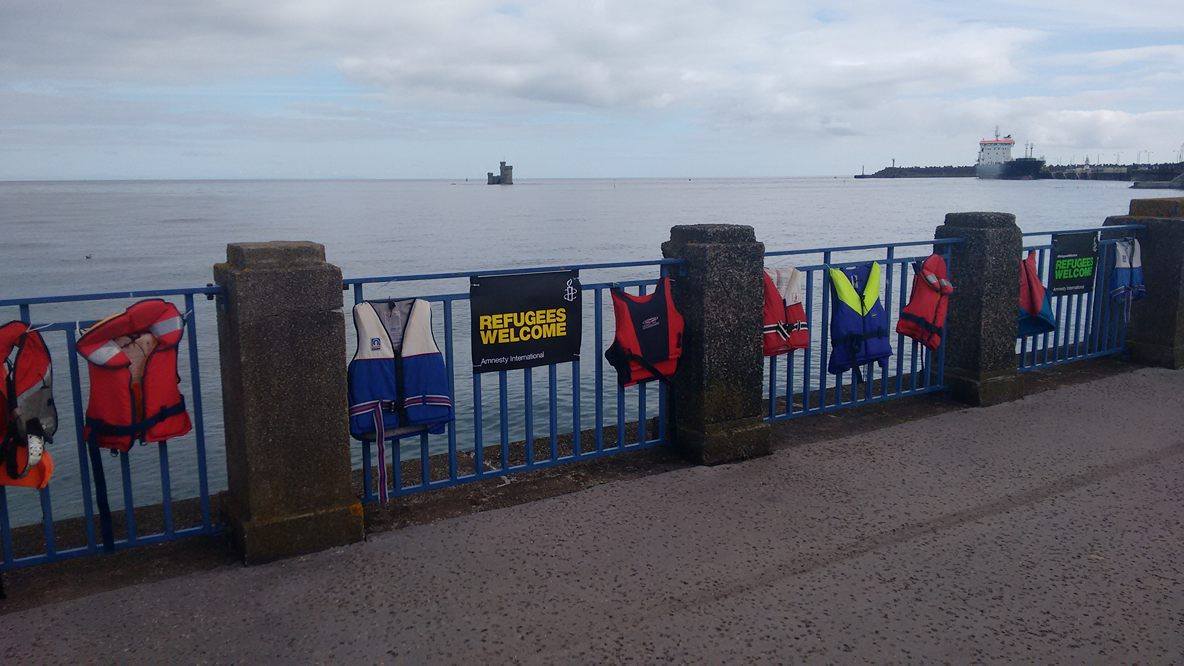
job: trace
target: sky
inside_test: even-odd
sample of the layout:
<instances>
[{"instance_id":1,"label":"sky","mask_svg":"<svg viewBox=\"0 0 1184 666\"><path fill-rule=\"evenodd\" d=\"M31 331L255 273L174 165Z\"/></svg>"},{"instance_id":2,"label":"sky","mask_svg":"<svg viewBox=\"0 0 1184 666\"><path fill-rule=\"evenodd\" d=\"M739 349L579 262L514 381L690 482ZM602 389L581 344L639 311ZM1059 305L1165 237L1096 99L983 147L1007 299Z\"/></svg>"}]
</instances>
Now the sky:
<instances>
[{"instance_id":1,"label":"sky","mask_svg":"<svg viewBox=\"0 0 1184 666\"><path fill-rule=\"evenodd\" d=\"M1092 159L1173 161L1184 140L1184 3L1179 0L1004 2L860 2L589 0L417 2L413 0L103 0L0 0L0 179L242 178L481 178L502 159L515 165L515 178L606 177L744 177L854 174L888 165L973 164L978 140L1000 130L1053 163Z\"/></svg>"}]
</instances>

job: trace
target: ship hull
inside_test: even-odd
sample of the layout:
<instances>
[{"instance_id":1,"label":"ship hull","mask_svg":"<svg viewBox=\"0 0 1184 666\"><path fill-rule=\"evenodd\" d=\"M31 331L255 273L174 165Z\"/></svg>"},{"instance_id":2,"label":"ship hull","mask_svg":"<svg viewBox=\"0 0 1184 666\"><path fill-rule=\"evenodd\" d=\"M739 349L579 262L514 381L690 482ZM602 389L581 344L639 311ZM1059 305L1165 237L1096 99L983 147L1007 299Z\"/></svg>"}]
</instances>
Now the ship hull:
<instances>
[{"instance_id":1,"label":"ship hull","mask_svg":"<svg viewBox=\"0 0 1184 666\"><path fill-rule=\"evenodd\" d=\"M1041 178L1045 163L1043 159L1029 158L1025 157L1005 162L1002 166L1001 174L997 178L1012 180L1033 180Z\"/></svg>"},{"instance_id":2,"label":"ship hull","mask_svg":"<svg viewBox=\"0 0 1184 666\"><path fill-rule=\"evenodd\" d=\"M978 164L976 167L976 176L981 179L996 179L1000 178L1003 171L1003 163L996 163L994 164Z\"/></svg>"}]
</instances>

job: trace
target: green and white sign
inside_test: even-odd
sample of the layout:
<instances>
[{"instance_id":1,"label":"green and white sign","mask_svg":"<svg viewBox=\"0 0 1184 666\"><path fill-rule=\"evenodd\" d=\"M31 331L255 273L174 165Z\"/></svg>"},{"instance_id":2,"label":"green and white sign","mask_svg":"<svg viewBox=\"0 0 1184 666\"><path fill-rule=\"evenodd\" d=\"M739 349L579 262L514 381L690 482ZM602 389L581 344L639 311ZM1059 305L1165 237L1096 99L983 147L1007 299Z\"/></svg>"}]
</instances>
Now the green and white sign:
<instances>
[{"instance_id":1,"label":"green and white sign","mask_svg":"<svg viewBox=\"0 0 1184 666\"><path fill-rule=\"evenodd\" d=\"M1049 289L1053 295L1078 294L1092 291L1097 267L1097 233L1093 232L1052 234L1052 263L1050 269L1050 278Z\"/></svg>"}]
</instances>

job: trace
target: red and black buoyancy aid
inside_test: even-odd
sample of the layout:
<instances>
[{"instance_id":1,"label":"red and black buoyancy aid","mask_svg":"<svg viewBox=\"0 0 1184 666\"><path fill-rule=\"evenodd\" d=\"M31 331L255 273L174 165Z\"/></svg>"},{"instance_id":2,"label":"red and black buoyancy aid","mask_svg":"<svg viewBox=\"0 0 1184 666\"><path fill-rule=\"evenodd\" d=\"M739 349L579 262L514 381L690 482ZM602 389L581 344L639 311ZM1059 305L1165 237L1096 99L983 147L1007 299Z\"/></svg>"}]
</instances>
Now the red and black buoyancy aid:
<instances>
[{"instance_id":1,"label":"red and black buoyancy aid","mask_svg":"<svg viewBox=\"0 0 1184 666\"><path fill-rule=\"evenodd\" d=\"M668 380L675 370L682 351L684 320L674 305L670 290L670 278L664 277L658 281L655 291L644 296L632 295L619 288L611 289L616 327L614 342L604 354L605 358L618 372L618 381L621 386L629 386L654 379Z\"/></svg>"},{"instance_id":2,"label":"red and black buoyancy aid","mask_svg":"<svg viewBox=\"0 0 1184 666\"><path fill-rule=\"evenodd\" d=\"M923 262L914 265L914 278L909 303L902 309L896 328L898 333L918 341L930 350L937 350L941 343L941 336L947 313L950 294L954 291L944 259L939 254L933 254Z\"/></svg>"},{"instance_id":3,"label":"red and black buoyancy aid","mask_svg":"<svg viewBox=\"0 0 1184 666\"><path fill-rule=\"evenodd\" d=\"M175 305L159 298L139 301L123 312L98 322L77 340L77 350L89 363L90 389L84 432L86 441L99 447L127 452L135 441L160 442L184 435L190 431L191 425L179 387L180 380L177 370L177 348L183 334L184 320Z\"/></svg>"},{"instance_id":4,"label":"red and black buoyancy aid","mask_svg":"<svg viewBox=\"0 0 1184 666\"><path fill-rule=\"evenodd\" d=\"M0 417L0 485L29 487L39 489L47 487L54 470L54 461L44 445L50 444L57 427L57 413L52 394L52 361L47 347L40 334L23 321L12 321L0 327L0 403L3 413Z\"/></svg>"},{"instance_id":5,"label":"red and black buoyancy aid","mask_svg":"<svg viewBox=\"0 0 1184 666\"><path fill-rule=\"evenodd\" d=\"M803 301L804 297L804 274L793 267L777 268L765 267L763 271L764 296L763 315L763 352L766 357L788 353L796 349L804 349L809 346L810 338Z\"/></svg>"}]
</instances>

